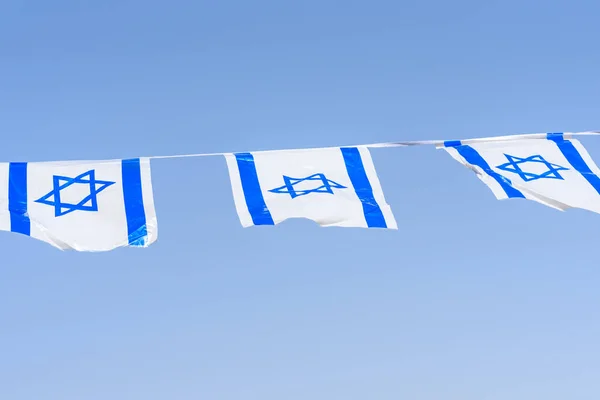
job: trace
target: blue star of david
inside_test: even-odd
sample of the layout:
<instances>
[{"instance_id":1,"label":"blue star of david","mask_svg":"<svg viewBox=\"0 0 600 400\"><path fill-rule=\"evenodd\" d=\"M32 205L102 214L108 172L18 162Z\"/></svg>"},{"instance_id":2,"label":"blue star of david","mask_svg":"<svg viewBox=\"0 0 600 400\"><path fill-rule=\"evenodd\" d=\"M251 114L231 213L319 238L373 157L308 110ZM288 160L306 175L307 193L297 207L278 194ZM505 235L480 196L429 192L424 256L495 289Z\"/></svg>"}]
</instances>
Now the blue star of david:
<instances>
[{"instance_id":1,"label":"blue star of david","mask_svg":"<svg viewBox=\"0 0 600 400\"><path fill-rule=\"evenodd\" d=\"M55 207L55 217L66 215L74 211L90 211L94 212L98 211L97 194L116 182L96 180L95 175L95 170L90 170L79 175L74 178L54 175L53 178L53 190L35 201L39 203L49 205ZM61 190L62 190L74 184L80 184L89 185L89 190L90 194L86 196L76 204L64 202L61 202Z\"/></svg>"},{"instance_id":2,"label":"blue star of david","mask_svg":"<svg viewBox=\"0 0 600 400\"><path fill-rule=\"evenodd\" d=\"M525 181L531 181L544 178L551 179L557 179L564 180L564 178L560 175L558 171L563 170L567 170L569 169L559 165L548 162L540 155L534 155L524 158L504 154L508 160L508 162L495 167L505 171L516 173ZM523 171L519 165L526 163L537 163L543 164L549 169L541 174Z\"/></svg>"},{"instance_id":3,"label":"blue star of david","mask_svg":"<svg viewBox=\"0 0 600 400\"><path fill-rule=\"evenodd\" d=\"M269 190L269 192L285 194L290 194L291 198L294 198L312 193L325 193L334 194L333 189L345 189L346 187L334 181L327 179L323 173L317 173L304 178L293 178L283 175L285 185ZM317 181L321 184L314 189L296 190L294 186L304 181Z\"/></svg>"}]
</instances>

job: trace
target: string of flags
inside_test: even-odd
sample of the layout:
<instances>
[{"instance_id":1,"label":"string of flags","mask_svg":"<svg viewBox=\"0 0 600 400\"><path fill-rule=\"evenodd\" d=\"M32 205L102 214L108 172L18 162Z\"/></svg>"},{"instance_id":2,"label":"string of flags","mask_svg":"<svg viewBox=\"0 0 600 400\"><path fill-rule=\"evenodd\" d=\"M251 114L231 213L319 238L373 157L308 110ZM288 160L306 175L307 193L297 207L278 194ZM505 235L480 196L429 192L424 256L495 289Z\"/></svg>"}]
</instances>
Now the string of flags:
<instances>
[{"instance_id":1,"label":"string of flags","mask_svg":"<svg viewBox=\"0 0 600 400\"><path fill-rule=\"evenodd\" d=\"M573 207L600 213L600 170L581 143L572 136L600 135L599 131L572 133L529 134L457 140L437 140L381 143L322 148L275 150L229 153L207 153L133 158L120 160L0 163L0 230L22 234L47 243L61 250L90 251L108 251L120 247L148 247L158 239L158 226L153 194L150 159L214 156L224 156L227 165L235 207L242 226L275 225L292 218L303 218L311 220L322 226L398 229L391 207L386 201L369 149L376 148L432 145L447 152L452 158L473 171L480 180L488 186L497 199L519 198L531 200L562 211Z\"/></svg>"}]
</instances>

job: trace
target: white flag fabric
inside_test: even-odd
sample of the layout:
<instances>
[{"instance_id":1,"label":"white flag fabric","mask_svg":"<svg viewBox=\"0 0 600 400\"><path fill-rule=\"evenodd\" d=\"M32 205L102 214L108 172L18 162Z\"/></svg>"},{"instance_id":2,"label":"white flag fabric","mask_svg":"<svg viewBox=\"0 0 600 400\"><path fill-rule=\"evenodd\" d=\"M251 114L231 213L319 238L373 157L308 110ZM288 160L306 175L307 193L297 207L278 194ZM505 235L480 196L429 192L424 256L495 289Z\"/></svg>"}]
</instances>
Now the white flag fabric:
<instances>
[{"instance_id":1,"label":"white flag fabric","mask_svg":"<svg viewBox=\"0 0 600 400\"><path fill-rule=\"evenodd\" d=\"M563 211L570 208L580 208L600 213L600 171L586 150L579 141L567 138L561 133L550 133L543 139L530 139L481 142L469 144L464 144L459 141L446 141L443 148L454 158L462 164L472 169L477 175L492 191L497 199L520 198L532 200Z\"/></svg>"},{"instance_id":2,"label":"white flag fabric","mask_svg":"<svg viewBox=\"0 0 600 400\"><path fill-rule=\"evenodd\" d=\"M231 153L225 155L228 167L236 209L242 226L247 227L255 225L275 225L289 218L305 218L314 221L321 226L377 228L397 229L396 222L389 205L387 204L368 149L364 147L321 148L319 149L271 151L245 153Z\"/></svg>"},{"instance_id":3,"label":"white flag fabric","mask_svg":"<svg viewBox=\"0 0 600 400\"><path fill-rule=\"evenodd\" d=\"M48 243L62 250L91 251L106 251L125 246L146 247L157 240L157 221L154 205L149 158L123 160L16 163L0 163L0 211L0 229L26 235Z\"/></svg>"}]
</instances>

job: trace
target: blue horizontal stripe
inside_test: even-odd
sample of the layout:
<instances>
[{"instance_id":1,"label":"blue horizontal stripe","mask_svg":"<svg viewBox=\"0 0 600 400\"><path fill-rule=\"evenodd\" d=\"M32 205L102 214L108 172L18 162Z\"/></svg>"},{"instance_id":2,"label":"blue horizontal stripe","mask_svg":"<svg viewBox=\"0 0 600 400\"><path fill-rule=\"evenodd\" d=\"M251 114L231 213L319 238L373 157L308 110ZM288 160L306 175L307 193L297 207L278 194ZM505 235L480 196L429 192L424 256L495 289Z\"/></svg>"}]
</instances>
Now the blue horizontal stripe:
<instances>
[{"instance_id":1,"label":"blue horizontal stripe","mask_svg":"<svg viewBox=\"0 0 600 400\"><path fill-rule=\"evenodd\" d=\"M364 167L360 153L356 147L350 148L341 148L342 153L348 174L356 193L362 204L365 219L369 228L387 228L386 222L380 207L374 197L373 191Z\"/></svg>"},{"instance_id":2,"label":"blue horizontal stripe","mask_svg":"<svg viewBox=\"0 0 600 400\"><path fill-rule=\"evenodd\" d=\"M600 194L600 178L591 171L591 170L571 141L564 139L563 133L549 133L547 136L548 140L554 141L564 156L577 172L581 174L596 191L596 192Z\"/></svg>"},{"instance_id":3,"label":"blue horizontal stripe","mask_svg":"<svg viewBox=\"0 0 600 400\"><path fill-rule=\"evenodd\" d=\"M9 165L9 183L8 204L10 215L11 231L29 236L31 233L31 225L28 213L27 177L27 162L11 162Z\"/></svg>"},{"instance_id":4,"label":"blue horizontal stripe","mask_svg":"<svg viewBox=\"0 0 600 400\"><path fill-rule=\"evenodd\" d=\"M147 231L146 218L143 197L143 193L140 160L137 158L133 159L122 160L122 178L124 202L127 222L128 236L128 242L130 246L144 246L147 238Z\"/></svg>"},{"instance_id":5,"label":"blue horizontal stripe","mask_svg":"<svg viewBox=\"0 0 600 400\"><path fill-rule=\"evenodd\" d=\"M459 140L451 140L447 141L444 141L444 146L447 147L454 147L461 146L461 141Z\"/></svg>"},{"instance_id":6,"label":"blue horizontal stripe","mask_svg":"<svg viewBox=\"0 0 600 400\"><path fill-rule=\"evenodd\" d=\"M247 207L253 221L254 225L274 225L273 219L265 201L259 181L253 156L251 153L237 153L235 154L240 175L241 182L246 202Z\"/></svg>"}]
</instances>

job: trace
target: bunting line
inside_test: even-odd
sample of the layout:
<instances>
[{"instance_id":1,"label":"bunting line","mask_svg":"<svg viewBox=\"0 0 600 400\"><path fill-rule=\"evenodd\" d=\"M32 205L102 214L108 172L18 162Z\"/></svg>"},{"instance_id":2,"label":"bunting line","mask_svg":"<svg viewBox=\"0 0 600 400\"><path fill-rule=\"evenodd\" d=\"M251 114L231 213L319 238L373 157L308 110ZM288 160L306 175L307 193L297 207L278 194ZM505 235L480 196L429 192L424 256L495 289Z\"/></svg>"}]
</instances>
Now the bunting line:
<instances>
[{"instance_id":1,"label":"bunting line","mask_svg":"<svg viewBox=\"0 0 600 400\"><path fill-rule=\"evenodd\" d=\"M384 142L359 145L275 150L184 154L122 159L0 163L0 230L21 234L47 243L61 250L92 251L106 251L121 247L147 247L158 239L158 226L151 175L150 159L164 159L221 156L226 160L235 207L241 226L276 225L286 220L300 218L310 220L323 227L346 227L397 230L398 226L391 208L385 197L369 148L386 148L431 145L443 150L474 173L492 192L497 199L521 198L533 201L561 211L577 208L600 214L600 168L575 136L600 136L600 131L526 134L454 140L435 140Z\"/></svg>"},{"instance_id":2,"label":"bunting line","mask_svg":"<svg viewBox=\"0 0 600 400\"><path fill-rule=\"evenodd\" d=\"M444 148L444 143L453 141L452 140L432 140L410 141L386 142L341 146L333 146L310 148L279 149L251 151L219 152L211 153L197 153L170 155L149 156L148 159L166 159L181 158L204 157L223 156L235 153L264 153L277 151L278 152L295 151L312 151L316 149L330 149L342 147L390 148L397 147L405 147L425 145L432 145L438 148ZM527 139L533 139L546 140L548 133L535 133L531 134L524 134L508 135L491 137L464 139L459 140L463 144L473 144L491 142L520 140ZM600 136L600 131L584 131L582 132L565 132L562 136L566 139L576 136Z\"/></svg>"}]
</instances>

